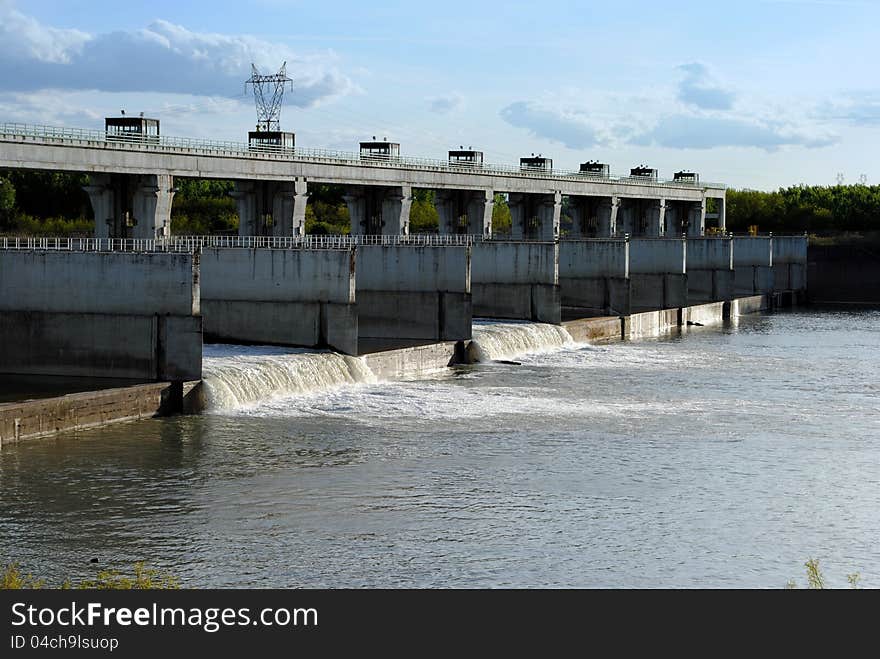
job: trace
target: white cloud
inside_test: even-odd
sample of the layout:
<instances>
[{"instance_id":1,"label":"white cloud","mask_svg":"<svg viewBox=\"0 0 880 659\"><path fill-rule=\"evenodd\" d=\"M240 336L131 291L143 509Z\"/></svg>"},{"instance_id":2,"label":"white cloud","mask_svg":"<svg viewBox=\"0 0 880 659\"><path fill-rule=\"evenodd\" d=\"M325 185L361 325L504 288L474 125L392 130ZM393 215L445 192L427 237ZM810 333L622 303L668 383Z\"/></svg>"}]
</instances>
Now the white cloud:
<instances>
[{"instance_id":1,"label":"white cloud","mask_svg":"<svg viewBox=\"0 0 880 659\"><path fill-rule=\"evenodd\" d=\"M463 108L465 99L460 93L454 92L449 94L427 98L429 109L433 112L440 114L448 114Z\"/></svg>"},{"instance_id":2,"label":"white cloud","mask_svg":"<svg viewBox=\"0 0 880 659\"><path fill-rule=\"evenodd\" d=\"M579 111L562 110L527 101L517 101L503 108L500 112L501 117L512 126L526 129L534 136L561 143L569 149L586 149L602 143L606 140L588 120L585 114Z\"/></svg>"},{"instance_id":3,"label":"white cloud","mask_svg":"<svg viewBox=\"0 0 880 659\"><path fill-rule=\"evenodd\" d=\"M244 94L244 80L249 74L252 61L265 70L275 70L286 59L289 74L294 80L294 90L286 95L285 102L297 107L310 107L326 99L359 91L357 85L337 68L335 56L330 52L304 56L286 47L247 36L194 32L183 26L159 20L138 31L118 31L91 35L75 30L61 30L42 25L18 11L7 2L0 5L0 52L3 62L0 66L0 91L28 92L43 89L78 90L90 89L112 92L159 92L205 96L239 96Z\"/></svg>"},{"instance_id":4,"label":"white cloud","mask_svg":"<svg viewBox=\"0 0 880 659\"><path fill-rule=\"evenodd\" d=\"M678 70L682 71L685 75L679 86L677 98L685 104L708 110L728 110L732 109L736 94L712 82L710 76L708 68L700 63L694 62L678 66Z\"/></svg>"},{"instance_id":5,"label":"white cloud","mask_svg":"<svg viewBox=\"0 0 880 659\"><path fill-rule=\"evenodd\" d=\"M816 118L823 120L838 121L857 126L873 126L880 125L880 93L873 91L861 91L842 94L819 106L814 114Z\"/></svg>"},{"instance_id":6,"label":"white cloud","mask_svg":"<svg viewBox=\"0 0 880 659\"><path fill-rule=\"evenodd\" d=\"M38 21L21 13L13 7L11 2L0 2L0 55L5 59L30 59L46 63L67 64L75 56L81 52L82 46L91 38L88 34L79 30L65 29L58 29L41 25Z\"/></svg>"},{"instance_id":7,"label":"white cloud","mask_svg":"<svg viewBox=\"0 0 880 659\"><path fill-rule=\"evenodd\" d=\"M717 147L751 147L772 151L784 146L801 146L812 148L829 146L837 143L837 137L777 122L766 122L750 117L731 117L676 114L664 117L650 130L630 139L631 144L643 146L655 145L675 149L709 149Z\"/></svg>"}]
</instances>

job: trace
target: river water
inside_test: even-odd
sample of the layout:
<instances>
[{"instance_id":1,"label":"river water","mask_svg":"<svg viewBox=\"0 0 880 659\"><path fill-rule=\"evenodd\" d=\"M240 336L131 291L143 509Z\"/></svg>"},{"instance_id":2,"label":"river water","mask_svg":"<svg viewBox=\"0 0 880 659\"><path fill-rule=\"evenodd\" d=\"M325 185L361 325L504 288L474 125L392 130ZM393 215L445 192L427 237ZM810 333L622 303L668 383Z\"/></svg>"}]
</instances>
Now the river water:
<instances>
[{"instance_id":1,"label":"river water","mask_svg":"<svg viewBox=\"0 0 880 659\"><path fill-rule=\"evenodd\" d=\"M804 585L803 562L818 557L831 585L846 586L846 573L860 572L863 586L880 587L880 312L803 312L749 316L722 328L694 328L678 337L594 346L575 344L558 327L481 323L474 329L486 362L411 381L378 382L360 360L275 349L211 346L205 350L212 411L202 416L150 420L4 447L0 455L0 562L13 560L50 581L94 574L95 565L123 567L140 559L180 577L186 587L782 587L791 578Z\"/></svg>"}]
</instances>

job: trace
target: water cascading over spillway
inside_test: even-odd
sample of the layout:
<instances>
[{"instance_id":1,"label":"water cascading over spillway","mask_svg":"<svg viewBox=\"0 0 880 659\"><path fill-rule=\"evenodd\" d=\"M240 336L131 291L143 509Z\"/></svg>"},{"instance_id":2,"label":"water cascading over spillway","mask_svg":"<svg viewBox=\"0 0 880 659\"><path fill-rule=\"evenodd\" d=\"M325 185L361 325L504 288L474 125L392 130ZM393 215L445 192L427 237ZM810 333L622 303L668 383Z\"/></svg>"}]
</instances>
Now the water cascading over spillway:
<instances>
[{"instance_id":1,"label":"water cascading over spillway","mask_svg":"<svg viewBox=\"0 0 880 659\"><path fill-rule=\"evenodd\" d=\"M203 378L208 410L215 411L245 407L276 398L327 391L346 385L376 382L376 377L362 359L329 352L295 351L289 349L262 347L251 348L231 345L205 346L203 362Z\"/></svg>"},{"instance_id":2,"label":"water cascading over spillway","mask_svg":"<svg viewBox=\"0 0 880 659\"><path fill-rule=\"evenodd\" d=\"M549 324L525 322L503 322L475 321L473 325L473 342L476 346L478 361L505 360L528 354L554 351L567 346L576 345L568 331L561 327Z\"/></svg>"}]
</instances>

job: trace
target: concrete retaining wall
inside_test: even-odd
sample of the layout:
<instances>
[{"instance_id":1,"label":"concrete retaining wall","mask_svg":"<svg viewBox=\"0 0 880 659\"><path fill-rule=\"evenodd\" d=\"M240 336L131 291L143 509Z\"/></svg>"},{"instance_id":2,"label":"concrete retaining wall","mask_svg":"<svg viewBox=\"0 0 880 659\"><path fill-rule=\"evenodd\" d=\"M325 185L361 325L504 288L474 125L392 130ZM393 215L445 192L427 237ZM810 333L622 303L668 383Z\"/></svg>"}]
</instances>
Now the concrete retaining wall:
<instances>
[{"instance_id":1,"label":"concrete retaining wall","mask_svg":"<svg viewBox=\"0 0 880 659\"><path fill-rule=\"evenodd\" d=\"M638 312L687 306L688 301L688 288L686 270L687 247L685 239L674 238L662 239L634 238L630 240L629 253L630 293L631 311Z\"/></svg>"},{"instance_id":2,"label":"concrete retaining wall","mask_svg":"<svg viewBox=\"0 0 880 659\"><path fill-rule=\"evenodd\" d=\"M201 260L201 302L206 337L226 341L290 345L310 347L329 347L348 354L357 354L358 318L355 306L355 251L351 248L338 250L205 248Z\"/></svg>"},{"instance_id":3,"label":"concrete retaining wall","mask_svg":"<svg viewBox=\"0 0 880 659\"><path fill-rule=\"evenodd\" d=\"M623 319L617 315L610 317L602 317L581 319L563 322L562 325L569 333L576 342L587 342L592 343L622 339Z\"/></svg>"},{"instance_id":4,"label":"concrete retaining wall","mask_svg":"<svg viewBox=\"0 0 880 659\"><path fill-rule=\"evenodd\" d=\"M778 291L792 290L797 291L806 289L807 259L807 236L773 236L773 261L774 289Z\"/></svg>"},{"instance_id":5,"label":"concrete retaining wall","mask_svg":"<svg viewBox=\"0 0 880 659\"><path fill-rule=\"evenodd\" d=\"M722 301L721 301L686 307L681 310L681 323L683 327L692 326L708 326L721 324L725 318L725 302Z\"/></svg>"},{"instance_id":6,"label":"concrete retaining wall","mask_svg":"<svg viewBox=\"0 0 880 659\"><path fill-rule=\"evenodd\" d=\"M199 254L85 252L0 250L0 372L39 375L82 376L158 380L188 380L201 378L202 336L199 290Z\"/></svg>"},{"instance_id":7,"label":"concrete retaining wall","mask_svg":"<svg viewBox=\"0 0 880 659\"><path fill-rule=\"evenodd\" d=\"M471 335L472 306L471 293L471 248L460 246L369 246L358 247L356 274L356 287L359 337L367 339L395 339L440 341L469 339Z\"/></svg>"},{"instance_id":8,"label":"concrete retaining wall","mask_svg":"<svg viewBox=\"0 0 880 659\"><path fill-rule=\"evenodd\" d=\"M391 379L423 376L443 369L455 362L457 353L463 350L463 346L454 342L443 342L433 344L378 352L363 356L367 365L376 376L381 379Z\"/></svg>"},{"instance_id":9,"label":"concrete retaining wall","mask_svg":"<svg viewBox=\"0 0 880 659\"><path fill-rule=\"evenodd\" d=\"M687 264L688 298L689 302L706 302L732 299L734 279L732 238L688 238L687 243Z\"/></svg>"},{"instance_id":10,"label":"concrete retaining wall","mask_svg":"<svg viewBox=\"0 0 880 659\"><path fill-rule=\"evenodd\" d=\"M630 312L629 245L627 241L620 239L562 240L559 245L559 282L562 305L567 315L589 316L615 314L624 316Z\"/></svg>"},{"instance_id":11,"label":"concrete retaining wall","mask_svg":"<svg viewBox=\"0 0 880 659\"><path fill-rule=\"evenodd\" d=\"M9 443L51 435L59 432L77 430L107 425L115 422L160 416L177 411L180 397L180 386L169 383L155 383L98 391L72 394L51 398L0 404L0 447Z\"/></svg>"},{"instance_id":12,"label":"concrete retaining wall","mask_svg":"<svg viewBox=\"0 0 880 659\"><path fill-rule=\"evenodd\" d=\"M822 303L880 306L880 248L871 245L866 247L856 244L850 245L810 246L808 266L808 296L811 302Z\"/></svg>"},{"instance_id":13,"label":"concrete retaining wall","mask_svg":"<svg viewBox=\"0 0 880 659\"><path fill-rule=\"evenodd\" d=\"M768 236L734 237L733 242L734 284L734 295L738 297L766 294L772 292L774 287L773 264L773 239Z\"/></svg>"},{"instance_id":14,"label":"concrete retaining wall","mask_svg":"<svg viewBox=\"0 0 880 659\"><path fill-rule=\"evenodd\" d=\"M562 315L558 273L559 265L559 244L543 242L514 242L491 241L473 244L472 249L472 283L474 316L483 317L530 320L555 324L560 324Z\"/></svg>"}]
</instances>

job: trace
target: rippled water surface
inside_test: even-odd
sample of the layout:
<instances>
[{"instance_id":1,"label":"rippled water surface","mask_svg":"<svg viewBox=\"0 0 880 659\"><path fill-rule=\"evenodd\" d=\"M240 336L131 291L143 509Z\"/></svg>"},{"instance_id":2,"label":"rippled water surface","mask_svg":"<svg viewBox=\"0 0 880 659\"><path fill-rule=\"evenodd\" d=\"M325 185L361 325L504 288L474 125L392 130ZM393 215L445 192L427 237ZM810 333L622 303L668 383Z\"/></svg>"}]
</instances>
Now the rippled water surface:
<instances>
[{"instance_id":1,"label":"rippled water surface","mask_svg":"<svg viewBox=\"0 0 880 659\"><path fill-rule=\"evenodd\" d=\"M817 556L832 585L845 585L845 574L860 571L864 586L880 587L880 312L797 312L741 318L736 326L696 329L678 337L591 347L558 340L541 352L517 358L521 365L488 362L415 381L383 383L363 374L359 365L337 364L338 378L312 390L281 380L274 397L253 401L253 382L245 387L249 403L238 406L224 387L218 410L203 416L151 420L4 447L0 459L0 560L15 560L51 580L93 573L92 558L117 567L142 558L177 575L192 587L529 586L582 586L781 587L792 577L803 583L803 561ZM213 347L206 355L207 371L260 370L260 351Z\"/></svg>"}]
</instances>

